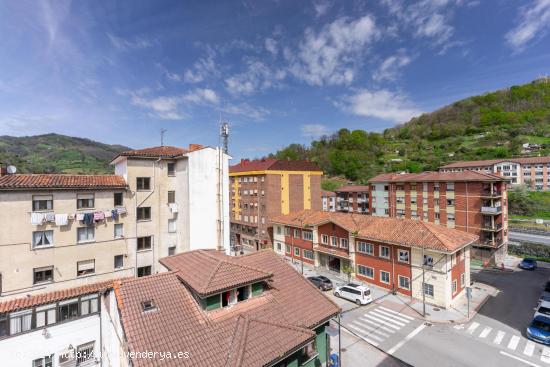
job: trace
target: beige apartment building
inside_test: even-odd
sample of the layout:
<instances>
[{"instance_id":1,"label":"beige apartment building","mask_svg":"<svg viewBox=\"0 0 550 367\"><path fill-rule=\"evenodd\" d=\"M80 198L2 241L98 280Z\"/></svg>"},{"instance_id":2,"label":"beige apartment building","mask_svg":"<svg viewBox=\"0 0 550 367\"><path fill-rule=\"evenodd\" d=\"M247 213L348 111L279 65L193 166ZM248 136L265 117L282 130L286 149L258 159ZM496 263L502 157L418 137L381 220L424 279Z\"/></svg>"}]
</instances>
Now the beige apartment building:
<instances>
[{"instance_id":1,"label":"beige apartment building","mask_svg":"<svg viewBox=\"0 0 550 367\"><path fill-rule=\"evenodd\" d=\"M115 175L8 174L0 176L0 220L2 224L0 232L0 300L82 285L110 279L154 274L166 270L157 259L189 250L206 248L224 250L229 249L228 156L217 148L190 145L189 149L165 146L124 152L113 159Z\"/></svg>"}]
</instances>

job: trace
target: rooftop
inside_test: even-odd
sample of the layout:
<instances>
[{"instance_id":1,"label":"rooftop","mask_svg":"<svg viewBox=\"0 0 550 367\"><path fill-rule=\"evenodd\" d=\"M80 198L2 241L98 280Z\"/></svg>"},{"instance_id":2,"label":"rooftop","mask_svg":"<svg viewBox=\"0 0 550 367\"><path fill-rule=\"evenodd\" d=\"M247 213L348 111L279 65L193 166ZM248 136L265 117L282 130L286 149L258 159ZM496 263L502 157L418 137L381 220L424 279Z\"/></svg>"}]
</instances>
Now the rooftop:
<instances>
[{"instance_id":1,"label":"rooftop","mask_svg":"<svg viewBox=\"0 0 550 367\"><path fill-rule=\"evenodd\" d=\"M481 181L491 182L498 181L508 181L508 179L498 175L490 173L486 173L475 171L468 171L464 172L433 172L411 173L387 173L378 175L368 180L373 183L380 182L437 182L446 181L463 182L472 181L476 182Z\"/></svg>"},{"instance_id":2,"label":"rooftop","mask_svg":"<svg viewBox=\"0 0 550 367\"><path fill-rule=\"evenodd\" d=\"M190 152L204 148L204 146L197 144L189 144L189 147L186 149L180 147L170 146L161 146L132 150L124 151L118 154L111 162L115 161L117 158L121 157L140 158L144 159L155 158L162 158L171 159L181 157Z\"/></svg>"},{"instance_id":3,"label":"rooftop","mask_svg":"<svg viewBox=\"0 0 550 367\"><path fill-rule=\"evenodd\" d=\"M40 189L126 189L127 185L123 177L116 175L78 175L56 174L8 174L0 177L0 190Z\"/></svg>"},{"instance_id":4,"label":"rooftop","mask_svg":"<svg viewBox=\"0 0 550 367\"><path fill-rule=\"evenodd\" d=\"M441 167L441 169L454 168L464 168L477 167L490 166L498 163L505 162L511 162L521 164L529 164L546 163L550 163L550 156L544 156L542 157L520 157L504 159L483 160L473 161L461 161L448 164Z\"/></svg>"},{"instance_id":5,"label":"rooftop","mask_svg":"<svg viewBox=\"0 0 550 367\"><path fill-rule=\"evenodd\" d=\"M240 163L237 164L230 167L230 173L236 173L254 171L279 170L280 171L315 171L320 172L321 170L314 162L303 160L280 160L272 158L249 161L251 160L245 159L241 159Z\"/></svg>"},{"instance_id":6,"label":"rooftop","mask_svg":"<svg viewBox=\"0 0 550 367\"><path fill-rule=\"evenodd\" d=\"M370 190L370 187L367 185L345 185L335 189L335 192L366 192Z\"/></svg>"},{"instance_id":7,"label":"rooftop","mask_svg":"<svg viewBox=\"0 0 550 367\"><path fill-rule=\"evenodd\" d=\"M383 242L410 247L424 248L443 252L453 252L477 240L478 236L442 226L417 220L371 216L359 214L316 211L312 210L304 210L284 215L277 216L271 219L272 223L298 227L315 226L332 222L361 238L379 242Z\"/></svg>"}]
</instances>

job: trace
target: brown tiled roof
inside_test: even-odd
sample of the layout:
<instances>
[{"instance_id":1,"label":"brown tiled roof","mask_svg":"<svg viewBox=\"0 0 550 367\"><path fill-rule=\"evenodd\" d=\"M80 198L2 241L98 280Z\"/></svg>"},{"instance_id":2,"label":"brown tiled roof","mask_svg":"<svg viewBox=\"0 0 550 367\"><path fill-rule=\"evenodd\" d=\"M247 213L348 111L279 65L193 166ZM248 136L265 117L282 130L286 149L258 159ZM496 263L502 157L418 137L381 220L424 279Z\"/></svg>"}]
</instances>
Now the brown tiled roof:
<instances>
[{"instance_id":1,"label":"brown tiled roof","mask_svg":"<svg viewBox=\"0 0 550 367\"><path fill-rule=\"evenodd\" d=\"M161 158L174 158L183 155L188 151L180 147L168 146L159 146L157 147L153 147L135 150L124 151L119 154L119 156L132 157Z\"/></svg>"},{"instance_id":2,"label":"brown tiled roof","mask_svg":"<svg viewBox=\"0 0 550 367\"><path fill-rule=\"evenodd\" d=\"M30 296L30 297L21 298L0 302L0 313L10 312L18 310L55 302L83 295L99 292L113 287L113 280L98 282L84 285L72 288L59 290Z\"/></svg>"},{"instance_id":3,"label":"brown tiled roof","mask_svg":"<svg viewBox=\"0 0 550 367\"><path fill-rule=\"evenodd\" d=\"M0 190L35 189L110 189L127 188L127 184L122 176L114 175L76 175L54 174L15 174L0 176Z\"/></svg>"},{"instance_id":4,"label":"brown tiled roof","mask_svg":"<svg viewBox=\"0 0 550 367\"><path fill-rule=\"evenodd\" d=\"M417 220L371 216L351 213L326 212L310 210L305 210L271 218L272 223L282 224L296 227L315 226L330 222L342 227L350 232L355 233L357 237L409 247L425 248L445 252L453 252L477 240L478 236L472 234L438 225Z\"/></svg>"},{"instance_id":5,"label":"brown tiled roof","mask_svg":"<svg viewBox=\"0 0 550 367\"><path fill-rule=\"evenodd\" d=\"M380 182L427 182L450 181L460 182L471 181L506 181L510 180L495 174L474 171L467 171L463 172L433 172L411 173L399 174L401 173L387 173L378 175L368 180L373 183Z\"/></svg>"},{"instance_id":6,"label":"brown tiled roof","mask_svg":"<svg viewBox=\"0 0 550 367\"><path fill-rule=\"evenodd\" d=\"M340 312L339 307L326 297L281 258L271 251L263 251L248 255L232 258L220 253L212 253L216 257L247 267L273 273L263 294L249 299L231 307L208 312L202 310L192 292L179 278L177 271L171 271L146 277L123 280L118 288L119 308L129 351L161 350L166 351L189 351L191 357L187 359L167 359L162 362L162 366L225 367L229 366L240 367L265 366L279 360L314 337L312 330ZM158 366L161 362L157 359L134 359L134 366ZM153 299L157 310L142 312L141 301ZM193 252L174 255L181 258L178 263L184 264L187 258L198 261ZM198 257L206 262L205 267L211 266L207 257ZM200 271L202 264L197 263L196 271Z\"/></svg>"},{"instance_id":7,"label":"brown tiled roof","mask_svg":"<svg viewBox=\"0 0 550 367\"><path fill-rule=\"evenodd\" d=\"M345 185L335 189L335 192L365 192L370 191L370 187L366 185Z\"/></svg>"},{"instance_id":8,"label":"brown tiled roof","mask_svg":"<svg viewBox=\"0 0 550 367\"><path fill-rule=\"evenodd\" d=\"M529 164L546 163L550 163L550 156L545 156L541 157L520 157L504 159L483 160L475 161L461 161L448 164L441 167L441 169L454 168L461 168L480 167L493 165L502 162L511 162L521 164Z\"/></svg>"},{"instance_id":9,"label":"brown tiled roof","mask_svg":"<svg viewBox=\"0 0 550 367\"><path fill-rule=\"evenodd\" d=\"M239 163L230 167L230 173L235 173L253 171L278 170L285 171L322 171L314 162L303 160L281 160L270 158L268 159L263 159L250 161L244 159Z\"/></svg>"},{"instance_id":10,"label":"brown tiled roof","mask_svg":"<svg viewBox=\"0 0 550 367\"><path fill-rule=\"evenodd\" d=\"M550 163L550 156L545 156L541 157L531 157L515 158L511 159L511 162L513 162L521 164L539 164Z\"/></svg>"},{"instance_id":11,"label":"brown tiled roof","mask_svg":"<svg viewBox=\"0 0 550 367\"><path fill-rule=\"evenodd\" d=\"M161 263L171 270L175 271L182 281L188 285L200 295L205 296L243 285L268 279L273 275L271 273L240 264L233 261L231 257L223 258L216 256L215 251L201 250L187 252L185 257L176 255L160 259Z\"/></svg>"},{"instance_id":12,"label":"brown tiled roof","mask_svg":"<svg viewBox=\"0 0 550 367\"><path fill-rule=\"evenodd\" d=\"M332 197L336 196L336 193L332 191L322 190L321 195L323 197Z\"/></svg>"}]
</instances>

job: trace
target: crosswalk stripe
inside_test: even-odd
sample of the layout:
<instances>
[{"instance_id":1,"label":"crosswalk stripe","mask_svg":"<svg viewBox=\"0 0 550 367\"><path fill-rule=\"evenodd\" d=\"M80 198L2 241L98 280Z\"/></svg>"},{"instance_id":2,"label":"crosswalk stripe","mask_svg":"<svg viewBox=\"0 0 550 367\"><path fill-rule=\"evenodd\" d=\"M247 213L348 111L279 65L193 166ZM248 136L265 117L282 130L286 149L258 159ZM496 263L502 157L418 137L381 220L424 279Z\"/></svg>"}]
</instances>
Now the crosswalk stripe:
<instances>
[{"instance_id":1,"label":"crosswalk stripe","mask_svg":"<svg viewBox=\"0 0 550 367\"><path fill-rule=\"evenodd\" d=\"M467 331L469 334L473 334L474 331L478 328L480 324L476 322L473 322L469 327L467 330Z\"/></svg>"},{"instance_id":2,"label":"crosswalk stripe","mask_svg":"<svg viewBox=\"0 0 550 367\"><path fill-rule=\"evenodd\" d=\"M540 360L545 363L550 363L550 349L547 347L543 347Z\"/></svg>"},{"instance_id":3,"label":"crosswalk stripe","mask_svg":"<svg viewBox=\"0 0 550 367\"><path fill-rule=\"evenodd\" d=\"M378 308L390 313L392 313L399 316L407 319L411 321L415 319L414 318L410 316L404 314L387 308L383 306L379 306Z\"/></svg>"},{"instance_id":4,"label":"crosswalk stripe","mask_svg":"<svg viewBox=\"0 0 550 367\"><path fill-rule=\"evenodd\" d=\"M395 330L393 330L387 327L383 324L381 324L377 322L375 322L364 317L360 317L359 320L363 321L362 322L370 324L374 326L379 329L381 329L392 334L395 333Z\"/></svg>"},{"instance_id":5,"label":"crosswalk stripe","mask_svg":"<svg viewBox=\"0 0 550 367\"><path fill-rule=\"evenodd\" d=\"M492 328L490 327L485 327L481 333L480 332L479 338L486 338L492 330Z\"/></svg>"},{"instance_id":6,"label":"crosswalk stripe","mask_svg":"<svg viewBox=\"0 0 550 367\"><path fill-rule=\"evenodd\" d=\"M374 341L364 337L365 336L359 335L359 337L367 342L372 345L377 346L378 346L378 343ZM343 328L343 331L352 335L356 335L350 331L345 328Z\"/></svg>"},{"instance_id":7,"label":"crosswalk stripe","mask_svg":"<svg viewBox=\"0 0 550 367\"><path fill-rule=\"evenodd\" d=\"M533 342L529 341L528 341L524 349L523 353L528 356L532 356L535 348L535 344Z\"/></svg>"},{"instance_id":8,"label":"crosswalk stripe","mask_svg":"<svg viewBox=\"0 0 550 367\"><path fill-rule=\"evenodd\" d=\"M352 323L369 330L369 333L375 333L380 335L386 338L388 338L390 335L383 332L378 329L366 324L358 320L354 320Z\"/></svg>"},{"instance_id":9,"label":"crosswalk stripe","mask_svg":"<svg viewBox=\"0 0 550 367\"><path fill-rule=\"evenodd\" d=\"M387 326L396 330L400 330L400 327L394 325L386 322L375 317L370 315L371 314L365 314L364 317L375 321L382 324L382 325Z\"/></svg>"},{"instance_id":10,"label":"crosswalk stripe","mask_svg":"<svg viewBox=\"0 0 550 367\"><path fill-rule=\"evenodd\" d=\"M370 314L385 320L389 322L393 323L401 327L405 326L405 323L402 322L394 319L383 314L376 310L374 310L370 312Z\"/></svg>"},{"instance_id":11,"label":"crosswalk stripe","mask_svg":"<svg viewBox=\"0 0 550 367\"><path fill-rule=\"evenodd\" d=\"M500 344L502 341L505 335L505 332L501 331L498 331L496 336L493 342L496 344Z\"/></svg>"},{"instance_id":12,"label":"crosswalk stripe","mask_svg":"<svg viewBox=\"0 0 550 367\"><path fill-rule=\"evenodd\" d=\"M510 340L507 347L509 349L514 350L516 349L518 344L520 340L520 337L516 335L513 335Z\"/></svg>"},{"instance_id":13,"label":"crosswalk stripe","mask_svg":"<svg viewBox=\"0 0 550 367\"><path fill-rule=\"evenodd\" d=\"M380 309L376 309L376 311L385 315L395 320L397 320L405 323L406 324L410 322L410 320L405 319L400 317L400 316L392 314Z\"/></svg>"},{"instance_id":14,"label":"crosswalk stripe","mask_svg":"<svg viewBox=\"0 0 550 367\"><path fill-rule=\"evenodd\" d=\"M374 342L376 343L381 342L383 339L374 335L370 334L369 334L367 330L361 328L354 325L348 325L349 327L357 331L361 334L363 335L360 335L366 339L370 339L371 340L373 339L378 340Z\"/></svg>"}]
</instances>

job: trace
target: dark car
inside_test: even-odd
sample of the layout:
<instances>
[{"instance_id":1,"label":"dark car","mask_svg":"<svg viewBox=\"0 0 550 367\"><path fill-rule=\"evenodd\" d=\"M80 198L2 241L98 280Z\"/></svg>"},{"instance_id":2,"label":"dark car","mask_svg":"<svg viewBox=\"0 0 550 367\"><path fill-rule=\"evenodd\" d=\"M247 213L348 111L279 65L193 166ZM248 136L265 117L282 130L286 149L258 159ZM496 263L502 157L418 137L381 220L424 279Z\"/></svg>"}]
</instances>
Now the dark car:
<instances>
[{"instance_id":1,"label":"dark car","mask_svg":"<svg viewBox=\"0 0 550 367\"><path fill-rule=\"evenodd\" d=\"M519 268L526 270L535 270L537 267L537 263L535 259L529 258L524 258L518 265Z\"/></svg>"},{"instance_id":2,"label":"dark car","mask_svg":"<svg viewBox=\"0 0 550 367\"><path fill-rule=\"evenodd\" d=\"M318 288L322 291L332 290L333 286L331 280L326 277L322 276L310 276L312 277L308 277L308 280Z\"/></svg>"}]
</instances>

